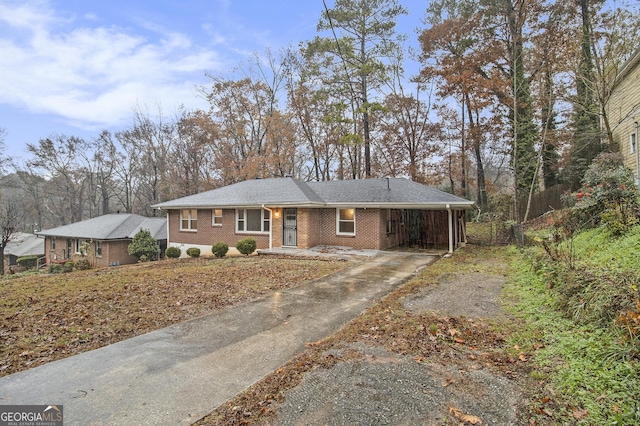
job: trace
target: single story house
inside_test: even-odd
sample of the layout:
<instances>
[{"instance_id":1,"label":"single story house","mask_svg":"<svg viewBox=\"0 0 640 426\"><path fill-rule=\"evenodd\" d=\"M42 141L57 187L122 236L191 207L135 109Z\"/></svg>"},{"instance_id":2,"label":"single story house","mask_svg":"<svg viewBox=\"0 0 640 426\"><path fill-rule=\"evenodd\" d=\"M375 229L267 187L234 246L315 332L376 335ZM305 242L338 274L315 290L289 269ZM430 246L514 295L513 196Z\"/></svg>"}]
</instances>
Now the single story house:
<instances>
[{"instance_id":1,"label":"single story house","mask_svg":"<svg viewBox=\"0 0 640 426\"><path fill-rule=\"evenodd\" d=\"M67 261L73 261L84 257L88 258L94 268L115 265L136 263L137 259L129 254L127 249L133 238L140 230L149 230L151 234L158 242L163 254L167 243L167 233L166 218L149 218L135 214L116 214L109 214L86 220L38 232L37 234L45 237L45 253L48 263L63 263Z\"/></svg>"},{"instance_id":2,"label":"single story house","mask_svg":"<svg viewBox=\"0 0 640 426\"><path fill-rule=\"evenodd\" d=\"M36 256L43 257L45 251L44 244L44 240L33 234L27 233L17 233L12 235L4 251L5 272L9 270L9 268L18 266L17 259L26 256Z\"/></svg>"},{"instance_id":3,"label":"single story house","mask_svg":"<svg viewBox=\"0 0 640 426\"><path fill-rule=\"evenodd\" d=\"M379 250L405 245L447 249L451 253L461 243L466 242L465 211L476 208L475 203L448 193L402 178L304 182L289 177L249 180L201 193L157 204L153 206L167 212L168 245L182 248L198 247L204 255L210 253L212 244L223 241L233 248L238 240L251 236L256 240L258 249L270 249L276 247L312 248L318 246L344 246L356 249L370 249Z\"/></svg>"}]
</instances>

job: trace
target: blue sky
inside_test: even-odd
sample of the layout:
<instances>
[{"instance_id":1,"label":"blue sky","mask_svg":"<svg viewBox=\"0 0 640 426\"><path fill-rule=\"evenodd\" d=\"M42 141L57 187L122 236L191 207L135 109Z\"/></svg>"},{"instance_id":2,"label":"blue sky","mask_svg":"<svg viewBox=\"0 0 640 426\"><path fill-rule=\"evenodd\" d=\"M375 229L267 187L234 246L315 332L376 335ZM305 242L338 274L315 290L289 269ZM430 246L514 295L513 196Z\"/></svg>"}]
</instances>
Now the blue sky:
<instances>
[{"instance_id":1,"label":"blue sky","mask_svg":"<svg viewBox=\"0 0 640 426\"><path fill-rule=\"evenodd\" d=\"M114 131L130 126L135 106L154 112L159 104L165 116L174 116L182 104L188 109L208 106L198 97L195 86L208 83L204 73L225 74L256 52L261 53L267 48L277 49L312 39L316 34L316 25L323 7L322 0L269 1L261 0L99 0L0 0L0 127L6 130L6 153L14 158L27 157L25 145L55 134L73 135L91 139L104 129ZM409 34L412 44L417 45L414 29L420 27L426 4L425 0L400 0L411 13L399 22L399 31ZM327 5L332 8L334 0L327 0Z\"/></svg>"}]
</instances>

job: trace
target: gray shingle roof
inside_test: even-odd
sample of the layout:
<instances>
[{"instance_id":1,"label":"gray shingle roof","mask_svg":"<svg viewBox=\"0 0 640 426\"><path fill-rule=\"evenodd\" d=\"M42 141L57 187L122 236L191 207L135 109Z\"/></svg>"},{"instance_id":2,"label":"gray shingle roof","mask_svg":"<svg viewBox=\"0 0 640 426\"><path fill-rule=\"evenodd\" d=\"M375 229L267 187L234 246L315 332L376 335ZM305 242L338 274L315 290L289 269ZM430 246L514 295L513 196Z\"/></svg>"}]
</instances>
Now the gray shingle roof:
<instances>
[{"instance_id":1,"label":"gray shingle roof","mask_svg":"<svg viewBox=\"0 0 640 426\"><path fill-rule=\"evenodd\" d=\"M127 239L133 237L140 229L148 229L154 238L158 240L167 239L166 224L166 218L149 218L134 214L108 214L102 216L54 228L37 232L38 235L49 236L54 236L74 238L83 238L97 240Z\"/></svg>"},{"instance_id":2,"label":"gray shingle roof","mask_svg":"<svg viewBox=\"0 0 640 426\"><path fill-rule=\"evenodd\" d=\"M33 234L23 233L20 233L13 235L5 248L4 255L12 255L18 257L36 255L44 255L45 251L44 243L44 239L40 238Z\"/></svg>"},{"instance_id":3,"label":"gray shingle roof","mask_svg":"<svg viewBox=\"0 0 640 426\"><path fill-rule=\"evenodd\" d=\"M444 209L448 203L453 208L471 209L475 206L473 202L439 190L402 178L304 182L289 178L271 178L245 181L213 190L157 204L153 207L165 209L194 208L227 208L257 206L333 207L343 205L358 207Z\"/></svg>"}]
</instances>

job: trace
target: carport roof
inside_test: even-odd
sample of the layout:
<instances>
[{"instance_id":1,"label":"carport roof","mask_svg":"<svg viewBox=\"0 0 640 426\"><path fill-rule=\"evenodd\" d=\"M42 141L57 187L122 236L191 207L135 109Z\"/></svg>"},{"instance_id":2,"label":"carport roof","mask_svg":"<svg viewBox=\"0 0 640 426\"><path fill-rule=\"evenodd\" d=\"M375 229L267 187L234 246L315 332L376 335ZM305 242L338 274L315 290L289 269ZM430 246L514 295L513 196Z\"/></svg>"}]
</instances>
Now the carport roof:
<instances>
[{"instance_id":1,"label":"carport roof","mask_svg":"<svg viewBox=\"0 0 640 426\"><path fill-rule=\"evenodd\" d=\"M157 204L152 207L168 210L186 208L237 208L261 206L272 207L338 207L342 206L380 208L444 209L448 207L455 209L475 209L475 202L402 178L394 178L309 182L304 182L289 178L271 178L245 181L205 192Z\"/></svg>"},{"instance_id":2,"label":"carport roof","mask_svg":"<svg viewBox=\"0 0 640 426\"><path fill-rule=\"evenodd\" d=\"M149 230L152 236L157 240L162 240L167 239L166 222L166 218L149 218L135 214L109 214L86 220L38 232L37 235L100 240L129 239L134 237L136 233L143 229Z\"/></svg>"}]
</instances>

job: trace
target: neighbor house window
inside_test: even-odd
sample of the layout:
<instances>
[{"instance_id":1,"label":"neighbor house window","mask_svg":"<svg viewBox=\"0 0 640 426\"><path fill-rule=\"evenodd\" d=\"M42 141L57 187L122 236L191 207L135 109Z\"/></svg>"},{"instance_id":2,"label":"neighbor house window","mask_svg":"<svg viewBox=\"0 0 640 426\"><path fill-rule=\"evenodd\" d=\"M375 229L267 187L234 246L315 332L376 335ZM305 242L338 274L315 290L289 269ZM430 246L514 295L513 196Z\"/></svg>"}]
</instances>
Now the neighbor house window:
<instances>
[{"instance_id":1,"label":"neighbor house window","mask_svg":"<svg viewBox=\"0 0 640 426\"><path fill-rule=\"evenodd\" d=\"M221 226L222 224L222 209L214 209L212 213L212 225L215 226Z\"/></svg>"},{"instance_id":2,"label":"neighbor house window","mask_svg":"<svg viewBox=\"0 0 640 426\"><path fill-rule=\"evenodd\" d=\"M355 209L337 209L337 234L342 235L355 235Z\"/></svg>"},{"instance_id":3,"label":"neighbor house window","mask_svg":"<svg viewBox=\"0 0 640 426\"><path fill-rule=\"evenodd\" d=\"M237 232L269 232L270 228L271 216L269 210L259 209L238 209L236 212L236 228Z\"/></svg>"},{"instance_id":4,"label":"neighbor house window","mask_svg":"<svg viewBox=\"0 0 640 426\"><path fill-rule=\"evenodd\" d=\"M55 250L56 248L56 238L54 237L53 236L50 240L51 250Z\"/></svg>"},{"instance_id":5,"label":"neighbor house window","mask_svg":"<svg viewBox=\"0 0 640 426\"><path fill-rule=\"evenodd\" d=\"M197 230L197 209L182 209L181 212L181 230Z\"/></svg>"},{"instance_id":6,"label":"neighbor house window","mask_svg":"<svg viewBox=\"0 0 640 426\"><path fill-rule=\"evenodd\" d=\"M630 136L630 153L636 153L637 147L636 134L634 133L633 132Z\"/></svg>"},{"instance_id":7,"label":"neighbor house window","mask_svg":"<svg viewBox=\"0 0 640 426\"><path fill-rule=\"evenodd\" d=\"M102 257L102 241L96 241L95 244L95 253L97 257Z\"/></svg>"}]
</instances>

